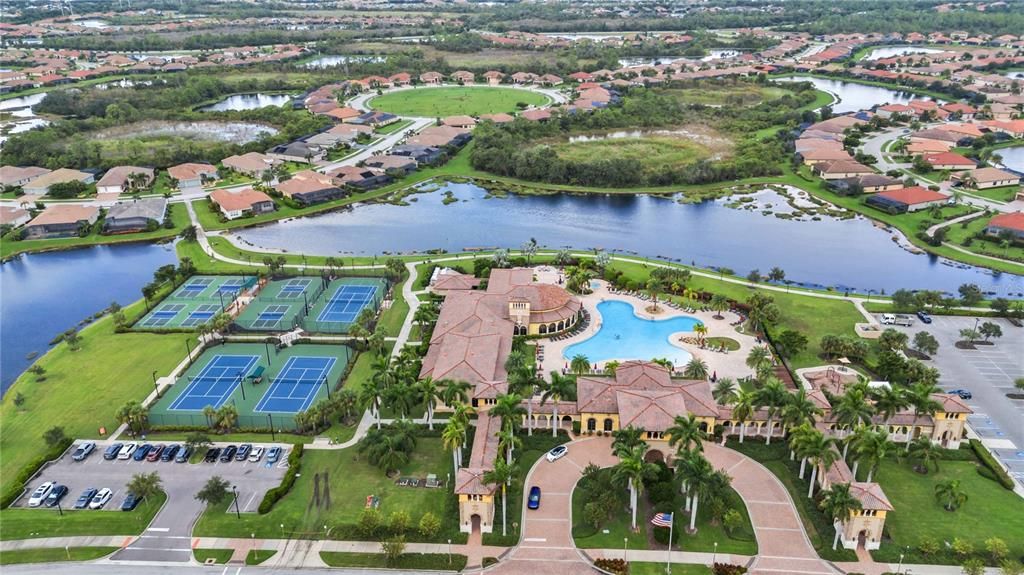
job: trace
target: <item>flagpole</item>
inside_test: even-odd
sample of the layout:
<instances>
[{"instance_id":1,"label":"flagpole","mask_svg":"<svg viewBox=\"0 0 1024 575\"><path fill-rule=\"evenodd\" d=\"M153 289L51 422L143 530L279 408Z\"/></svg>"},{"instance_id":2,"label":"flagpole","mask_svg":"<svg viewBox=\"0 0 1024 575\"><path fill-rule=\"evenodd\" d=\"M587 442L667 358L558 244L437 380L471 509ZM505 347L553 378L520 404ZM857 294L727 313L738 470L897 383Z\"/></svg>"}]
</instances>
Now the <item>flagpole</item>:
<instances>
[{"instance_id":1,"label":"flagpole","mask_svg":"<svg viewBox=\"0 0 1024 575\"><path fill-rule=\"evenodd\" d=\"M673 533L674 525L674 512L670 516L670 534L668 542L668 546L667 561L666 566L668 575L671 575L671 549Z\"/></svg>"}]
</instances>

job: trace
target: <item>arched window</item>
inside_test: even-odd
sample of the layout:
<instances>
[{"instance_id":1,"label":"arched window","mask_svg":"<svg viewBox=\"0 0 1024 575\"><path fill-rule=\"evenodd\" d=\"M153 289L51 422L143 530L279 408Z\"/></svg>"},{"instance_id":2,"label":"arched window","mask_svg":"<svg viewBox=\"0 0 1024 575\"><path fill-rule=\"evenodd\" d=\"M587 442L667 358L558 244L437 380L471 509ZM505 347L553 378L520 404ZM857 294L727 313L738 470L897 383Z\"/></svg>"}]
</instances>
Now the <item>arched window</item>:
<instances>
[{"instance_id":1,"label":"arched window","mask_svg":"<svg viewBox=\"0 0 1024 575\"><path fill-rule=\"evenodd\" d=\"M549 332L554 333L556 330L556 324L554 323L552 323L548 325Z\"/></svg>"},{"instance_id":2,"label":"arched window","mask_svg":"<svg viewBox=\"0 0 1024 575\"><path fill-rule=\"evenodd\" d=\"M612 431L613 429L613 420L610 418L605 418L603 424L603 430L606 431Z\"/></svg>"},{"instance_id":3,"label":"arched window","mask_svg":"<svg viewBox=\"0 0 1024 575\"><path fill-rule=\"evenodd\" d=\"M562 331L564 328L564 321L560 321L558 324L557 329L557 331Z\"/></svg>"},{"instance_id":4,"label":"arched window","mask_svg":"<svg viewBox=\"0 0 1024 575\"><path fill-rule=\"evenodd\" d=\"M548 332L547 325L545 324L541 324L540 326L539 333L541 334L545 334Z\"/></svg>"},{"instance_id":5,"label":"arched window","mask_svg":"<svg viewBox=\"0 0 1024 575\"><path fill-rule=\"evenodd\" d=\"M588 418L587 423L587 429L588 431L592 431L596 430L596 419L594 418Z\"/></svg>"}]
</instances>

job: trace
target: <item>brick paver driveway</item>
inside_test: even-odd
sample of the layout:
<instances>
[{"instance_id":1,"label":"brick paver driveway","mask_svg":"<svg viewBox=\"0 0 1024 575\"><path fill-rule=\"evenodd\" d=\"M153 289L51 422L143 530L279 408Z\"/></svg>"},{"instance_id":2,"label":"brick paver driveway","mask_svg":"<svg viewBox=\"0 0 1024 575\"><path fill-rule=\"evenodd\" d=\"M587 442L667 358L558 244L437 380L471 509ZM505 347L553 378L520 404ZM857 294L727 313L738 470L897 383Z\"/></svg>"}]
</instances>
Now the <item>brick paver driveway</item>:
<instances>
[{"instance_id":1,"label":"brick paver driveway","mask_svg":"<svg viewBox=\"0 0 1024 575\"><path fill-rule=\"evenodd\" d=\"M527 488L536 485L542 488L542 504L540 509L532 511L523 508L523 535L520 543L496 566L487 572L504 574L559 575L587 574L595 572L575 547L571 534L571 494L585 467L591 463L604 467L611 467L618 461L611 453L611 438L588 438L569 443L569 455L551 464L542 458L530 471L526 480ZM758 463L732 450L705 442L705 456L717 468L726 470L732 478L732 486L746 503L758 544L759 553L750 566L750 575L773 575L798 573L802 575L833 575L839 572L817 556L805 533L797 511L785 488L771 472Z\"/></svg>"}]
</instances>

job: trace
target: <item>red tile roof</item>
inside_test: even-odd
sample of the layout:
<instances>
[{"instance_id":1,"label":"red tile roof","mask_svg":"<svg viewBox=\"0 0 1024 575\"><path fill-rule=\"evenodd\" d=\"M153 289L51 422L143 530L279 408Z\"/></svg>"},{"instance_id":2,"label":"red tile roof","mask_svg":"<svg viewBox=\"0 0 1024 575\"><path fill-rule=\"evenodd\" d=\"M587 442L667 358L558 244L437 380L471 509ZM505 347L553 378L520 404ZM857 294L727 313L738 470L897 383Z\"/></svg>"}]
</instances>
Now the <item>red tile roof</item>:
<instances>
[{"instance_id":1,"label":"red tile roof","mask_svg":"<svg viewBox=\"0 0 1024 575\"><path fill-rule=\"evenodd\" d=\"M878 196L909 205L945 200L946 196L938 192L919 186L915 186L891 191L880 192Z\"/></svg>"},{"instance_id":2,"label":"red tile roof","mask_svg":"<svg viewBox=\"0 0 1024 575\"><path fill-rule=\"evenodd\" d=\"M1016 211L1016 212L1000 214L994 217L988 222L988 226L1015 230L1020 231L1024 231L1024 212Z\"/></svg>"}]
</instances>

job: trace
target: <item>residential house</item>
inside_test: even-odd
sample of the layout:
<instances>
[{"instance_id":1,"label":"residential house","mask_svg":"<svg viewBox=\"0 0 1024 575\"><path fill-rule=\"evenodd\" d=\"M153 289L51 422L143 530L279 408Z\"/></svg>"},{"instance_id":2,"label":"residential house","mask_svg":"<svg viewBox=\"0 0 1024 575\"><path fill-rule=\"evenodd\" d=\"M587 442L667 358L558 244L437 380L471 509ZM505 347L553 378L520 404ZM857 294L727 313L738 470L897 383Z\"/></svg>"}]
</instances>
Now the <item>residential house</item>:
<instances>
[{"instance_id":1,"label":"residential house","mask_svg":"<svg viewBox=\"0 0 1024 575\"><path fill-rule=\"evenodd\" d=\"M986 189L1020 184L1021 178L1019 175L1006 171L991 167L984 167L953 174L950 179L956 184L966 187L972 187L976 189Z\"/></svg>"},{"instance_id":2,"label":"residential house","mask_svg":"<svg viewBox=\"0 0 1024 575\"><path fill-rule=\"evenodd\" d=\"M486 81L488 85L499 85L502 81L505 76L506 75L498 71L491 70L484 73L483 76Z\"/></svg>"},{"instance_id":3,"label":"residential house","mask_svg":"<svg viewBox=\"0 0 1024 575\"><path fill-rule=\"evenodd\" d=\"M917 211L948 203L949 199L946 195L918 186L883 192L873 195L866 200L866 204L892 214L896 214Z\"/></svg>"},{"instance_id":4,"label":"residential house","mask_svg":"<svg viewBox=\"0 0 1024 575\"><path fill-rule=\"evenodd\" d=\"M52 185L74 181L80 181L87 184L94 182L94 175L89 173L71 169L61 168L34 178L22 186L23 191L27 194L38 195L43 195L47 193Z\"/></svg>"},{"instance_id":5,"label":"residential house","mask_svg":"<svg viewBox=\"0 0 1024 575\"><path fill-rule=\"evenodd\" d=\"M472 138L472 134L469 130L444 126L432 126L424 130L407 140L408 144L420 145L434 147L440 147L457 148L462 146Z\"/></svg>"},{"instance_id":6,"label":"residential house","mask_svg":"<svg viewBox=\"0 0 1024 575\"><path fill-rule=\"evenodd\" d=\"M345 107L336 107L322 113L322 114L330 117L335 120L342 122L351 122L363 114L362 112L347 106Z\"/></svg>"},{"instance_id":7,"label":"residential house","mask_svg":"<svg viewBox=\"0 0 1024 575\"><path fill-rule=\"evenodd\" d=\"M805 151L799 153L803 161L804 165L811 166L824 162L832 162L842 160L852 161L853 157L844 149L836 149L818 148Z\"/></svg>"},{"instance_id":8,"label":"residential house","mask_svg":"<svg viewBox=\"0 0 1024 575\"><path fill-rule=\"evenodd\" d=\"M419 79L423 84L428 85L437 85L443 83L443 75L437 72L433 71L429 71L420 75Z\"/></svg>"},{"instance_id":9,"label":"residential house","mask_svg":"<svg viewBox=\"0 0 1024 575\"><path fill-rule=\"evenodd\" d=\"M930 140L923 140L925 141L911 142L905 146L905 153L912 155L943 152L949 150L955 145L951 142Z\"/></svg>"},{"instance_id":10,"label":"residential house","mask_svg":"<svg viewBox=\"0 0 1024 575\"><path fill-rule=\"evenodd\" d=\"M874 193L899 189L903 187L902 181L897 178L895 178L881 174L868 174L857 178L858 183L863 189L865 193Z\"/></svg>"},{"instance_id":11,"label":"residential house","mask_svg":"<svg viewBox=\"0 0 1024 575\"><path fill-rule=\"evenodd\" d=\"M34 218L25 225L25 239L40 239L70 237L78 236L86 225L90 226L96 223L100 213L99 207L93 205L51 204L40 214Z\"/></svg>"},{"instance_id":12,"label":"residential house","mask_svg":"<svg viewBox=\"0 0 1024 575\"><path fill-rule=\"evenodd\" d=\"M290 178L275 185L274 189L303 205L311 205L325 202L341 198L347 195L346 191L339 186L331 176L311 170L304 170L293 174Z\"/></svg>"},{"instance_id":13,"label":"residential house","mask_svg":"<svg viewBox=\"0 0 1024 575\"><path fill-rule=\"evenodd\" d=\"M259 214L273 212L276 208L274 201L266 194L249 187L238 190L217 189L211 192L209 198L211 202L217 206L225 218L229 220L237 219L250 214Z\"/></svg>"},{"instance_id":14,"label":"residential house","mask_svg":"<svg viewBox=\"0 0 1024 575\"><path fill-rule=\"evenodd\" d=\"M513 122L515 118L511 115L504 113L497 113L495 114L483 114L479 117L481 121L488 120L493 122L497 124L502 124L506 123Z\"/></svg>"},{"instance_id":15,"label":"residential house","mask_svg":"<svg viewBox=\"0 0 1024 575\"><path fill-rule=\"evenodd\" d=\"M964 136L948 131L933 128L919 131L910 134L910 142L918 142L931 141L940 142L954 147L958 141L964 137Z\"/></svg>"},{"instance_id":16,"label":"residential house","mask_svg":"<svg viewBox=\"0 0 1024 575\"><path fill-rule=\"evenodd\" d=\"M450 76L452 80L458 83L465 84L471 84L475 82L475 75L471 72L463 70L453 72ZM499 80L500 83L500 77Z\"/></svg>"},{"instance_id":17,"label":"residential house","mask_svg":"<svg viewBox=\"0 0 1024 575\"><path fill-rule=\"evenodd\" d=\"M871 168L852 160L837 160L815 164L813 168L814 172L825 180L846 179L874 173Z\"/></svg>"},{"instance_id":18,"label":"residential house","mask_svg":"<svg viewBox=\"0 0 1024 575\"><path fill-rule=\"evenodd\" d=\"M108 170L97 183L97 193L102 194L119 194L131 191L140 191L150 186L154 179L154 169L132 166L118 166Z\"/></svg>"},{"instance_id":19,"label":"residential house","mask_svg":"<svg viewBox=\"0 0 1024 575\"><path fill-rule=\"evenodd\" d=\"M555 86L563 83L563 79L556 75L552 74L545 74L540 77L539 80L540 83L545 86Z\"/></svg>"},{"instance_id":20,"label":"residential house","mask_svg":"<svg viewBox=\"0 0 1024 575\"><path fill-rule=\"evenodd\" d=\"M162 197L140 199L130 202L117 203L109 209L105 217L103 225L104 233L127 233L145 231L154 226L159 226L164 220L167 214L168 201Z\"/></svg>"},{"instance_id":21,"label":"residential house","mask_svg":"<svg viewBox=\"0 0 1024 575\"><path fill-rule=\"evenodd\" d=\"M0 186L22 186L43 175L50 173L51 170L44 168L32 166L25 167L11 166L2 166L0 169Z\"/></svg>"},{"instance_id":22,"label":"residential house","mask_svg":"<svg viewBox=\"0 0 1024 575\"><path fill-rule=\"evenodd\" d=\"M953 102L941 106L942 109L949 113L952 117L967 121L972 120L977 111L974 107L960 102Z\"/></svg>"},{"instance_id":23,"label":"residential house","mask_svg":"<svg viewBox=\"0 0 1024 575\"><path fill-rule=\"evenodd\" d=\"M272 169L276 166L281 163L281 160L258 152L250 152L242 155L234 155L223 159L221 163L224 167L253 178L259 178L268 170Z\"/></svg>"},{"instance_id":24,"label":"residential house","mask_svg":"<svg viewBox=\"0 0 1024 575\"><path fill-rule=\"evenodd\" d=\"M1024 212L1018 211L1000 214L990 219L984 230L985 235L1000 237L1005 233L1011 234L1017 241L1024 240Z\"/></svg>"},{"instance_id":25,"label":"residential house","mask_svg":"<svg viewBox=\"0 0 1024 575\"><path fill-rule=\"evenodd\" d=\"M194 192L200 191L204 182L214 180L218 178L218 173L216 167L212 165L203 163L185 163L168 168L167 172L169 177L177 181L177 189L183 193Z\"/></svg>"},{"instance_id":26,"label":"residential house","mask_svg":"<svg viewBox=\"0 0 1024 575\"><path fill-rule=\"evenodd\" d=\"M948 151L946 152L927 154L923 155L924 160L930 164L935 170L970 170L977 166L976 162L959 154Z\"/></svg>"},{"instance_id":27,"label":"residential house","mask_svg":"<svg viewBox=\"0 0 1024 575\"><path fill-rule=\"evenodd\" d=\"M982 123L994 132L999 132L1007 134L1014 138L1024 138L1024 120L1008 120L1004 121L989 121Z\"/></svg>"},{"instance_id":28,"label":"residential house","mask_svg":"<svg viewBox=\"0 0 1024 575\"><path fill-rule=\"evenodd\" d=\"M31 216L29 212L23 208L5 205L0 207L0 227L7 227L16 228L25 224L31 220Z\"/></svg>"},{"instance_id":29,"label":"residential house","mask_svg":"<svg viewBox=\"0 0 1024 575\"><path fill-rule=\"evenodd\" d=\"M551 118L552 114L551 109L532 109L521 112L520 116L526 120L531 121L545 121Z\"/></svg>"},{"instance_id":30,"label":"residential house","mask_svg":"<svg viewBox=\"0 0 1024 575\"><path fill-rule=\"evenodd\" d=\"M394 177L402 177L416 170L417 166L417 161L411 157L399 155L381 155L379 156L373 156L363 162L367 166L382 169L388 174Z\"/></svg>"},{"instance_id":31,"label":"residential house","mask_svg":"<svg viewBox=\"0 0 1024 575\"><path fill-rule=\"evenodd\" d=\"M395 86L408 86L411 82L411 75L405 72L401 72L393 75L388 78L391 84Z\"/></svg>"},{"instance_id":32,"label":"residential house","mask_svg":"<svg viewBox=\"0 0 1024 575\"><path fill-rule=\"evenodd\" d=\"M397 122L401 119L399 116L385 112L371 111L363 114L351 120L351 123L362 125L370 126L374 128L379 128Z\"/></svg>"},{"instance_id":33,"label":"residential house","mask_svg":"<svg viewBox=\"0 0 1024 575\"><path fill-rule=\"evenodd\" d=\"M471 129L478 123L473 117L466 115L460 115L458 116L452 116L442 119L442 125L450 127L467 129Z\"/></svg>"},{"instance_id":34,"label":"residential house","mask_svg":"<svg viewBox=\"0 0 1024 575\"><path fill-rule=\"evenodd\" d=\"M441 148L414 144L404 144L395 147L390 150L392 155L409 157L416 161L417 165L427 165L431 166L439 164L444 158L445 154Z\"/></svg>"},{"instance_id":35,"label":"residential house","mask_svg":"<svg viewBox=\"0 0 1024 575\"><path fill-rule=\"evenodd\" d=\"M392 177L388 175L382 170L374 168L351 166L342 166L327 173L336 179L339 183L356 188L363 191L380 187L391 183Z\"/></svg>"},{"instance_id":36,"label":"residential house","mask_svg":"<svg viewBox=\"0 0 1024 575\"><path fill-rule=\"evenodd\" d=\"M876 114L883 118L889 119L896 115L905 116L910 116L914 115L914 108L903 104L890 104L881 106L876 109Z\"/></svg>"},{"instance_id":37,"label":"residential house","mask_svg":"<svg viewBox=\"0 0 1024 575\"><path fill-rule=\"evenodd\" d=\"M314 146L305 141L299 140L285 144L277 145L267 151L267 155L275 159L287 162L306 163L311 164L323 160L325 155L325 150L318 146Z\"/></svg>"}]
</instances>

